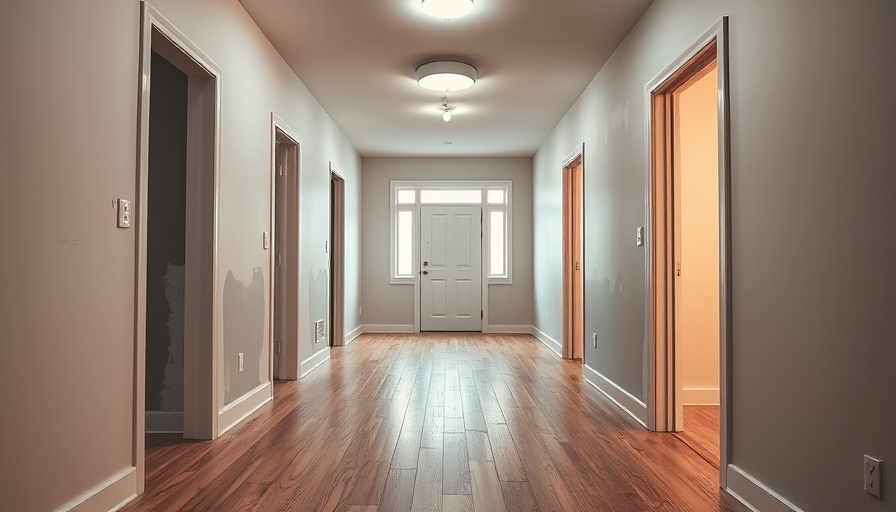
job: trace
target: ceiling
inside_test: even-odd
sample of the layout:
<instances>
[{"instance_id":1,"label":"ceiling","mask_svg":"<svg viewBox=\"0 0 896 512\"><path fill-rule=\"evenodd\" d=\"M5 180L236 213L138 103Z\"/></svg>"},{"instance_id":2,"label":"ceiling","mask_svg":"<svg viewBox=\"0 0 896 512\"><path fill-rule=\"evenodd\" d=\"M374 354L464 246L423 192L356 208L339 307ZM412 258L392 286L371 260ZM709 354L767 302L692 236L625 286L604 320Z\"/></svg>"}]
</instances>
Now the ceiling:
<instances>
[{"instance_id":1,"label":"ceiling","mask_svg":"<svg viewBox=\"0 0 896 512\"><path fill-rule=\"evenodd\" d=\"M419 0L240 0L248 13L362 156L532 156L653 0L476 0L473 12L464 18L447 21L427 16L419 7ZM452 94L449 102L456 108L454 118L446 124L439 109L443 94L422 89L414 80L415 68L434 59L460 60L477 67L479 79L472 88Z\"/></svg>"}]
</instances>

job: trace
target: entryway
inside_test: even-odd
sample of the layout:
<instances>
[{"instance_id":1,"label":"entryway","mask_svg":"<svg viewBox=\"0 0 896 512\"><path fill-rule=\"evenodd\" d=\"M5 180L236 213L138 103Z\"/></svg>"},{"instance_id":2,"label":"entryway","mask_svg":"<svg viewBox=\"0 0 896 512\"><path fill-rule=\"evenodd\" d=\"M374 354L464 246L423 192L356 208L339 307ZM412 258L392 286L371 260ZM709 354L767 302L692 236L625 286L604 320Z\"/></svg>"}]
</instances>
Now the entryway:
<instances>
[{"instance_id":1,"label":"entryway","mask_svg":"<svg viewBox=\"0 0 896 512\"><path fill-rule=\"evenodd\" d=\"M345 301L344 297L345 285L344 261L345 245L345 178L342 172L331 164L330 197L330 280L329 286L330 292L329 308L330 346L341 346L345 345L344 334Z\"/></svg>"},{"instance_id":2,"label":"entryway","mask_svg":"<svg viewBox=\"0 0 896 512\"><path fill-rule=\"evenodd\" d=\"M421 206L420 246L421 272L421 331L480 331L482 324L482 236L482 207L478 206Z\"/></svg>"},{"instance_id":3,"label":"entryway","mask_svg":"<svg viewBox=\"0 0 896 512\"><path fill-rule=\"evenodd\" d=\"M136 280L134 464L137 469L138 493L143 489L146 430L182 432L184 438L211 439L218 437L217 378L218 359L215 344L216 319L217 171L219 68L145 1L142 6L138 135L137 201L133 209L136 228Z\"/></svg>"},{"instance_id":4,"label":"entryway","mask_svg":"<svg viewBox=\"0 0 896 512\"><path fill-rule=\"evenodd\" d=\"M271 127L273 148L272 185L272 217L273 235L272 267L273 298L272 318L274 338L272 361L273 379L298 379L298 310L299 306L298 277L300 209L299 205L300 191L300 144L297 136L281 118L272 113Z\"/></svg>"},{"instance_id":5,"label":"entryway","mask_svg":"<svg viewBox=\"0 0 896 512\"><path fill-rule=\"evenodd\" d=\"M653 410L652 426L655 430L672 432L703 458L720 468L720 484L724 487L727 462L727 374L730 307L728 286L729 254L727 131L725 45L726 23L722 20L695 45L649 85L651 159L650 174L649 276L654 344L650 406Z\"/></svg>"},{"instance_id":6,"label":"entryway","mask_svg":"<svg viewBox=\"0 0 896 512\"><path fill-rule=\"evenodd\" d=\"M583 360L584 356L584 256L584 161L583 148L579 147L563 164L563 287L563 358Z\"/></svg>"}]
</instances>

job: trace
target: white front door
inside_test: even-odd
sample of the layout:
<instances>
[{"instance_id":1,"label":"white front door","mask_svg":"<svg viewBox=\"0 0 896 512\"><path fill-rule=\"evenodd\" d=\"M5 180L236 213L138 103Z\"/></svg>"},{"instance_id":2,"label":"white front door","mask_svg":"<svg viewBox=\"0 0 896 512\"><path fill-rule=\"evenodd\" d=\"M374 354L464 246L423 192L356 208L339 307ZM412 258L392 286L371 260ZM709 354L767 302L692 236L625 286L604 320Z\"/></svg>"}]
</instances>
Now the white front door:
<instances>
[{"instance_id":1,"label":"white front door","mask_svg":"<svg viewBox=\"0 0 896 512\"><path fill-rule=\"evenodd\" d=\"M481 206L421 206L421 331L481 331L481 281L482 277L481 238Z\"/></svg>"}]
</instances>

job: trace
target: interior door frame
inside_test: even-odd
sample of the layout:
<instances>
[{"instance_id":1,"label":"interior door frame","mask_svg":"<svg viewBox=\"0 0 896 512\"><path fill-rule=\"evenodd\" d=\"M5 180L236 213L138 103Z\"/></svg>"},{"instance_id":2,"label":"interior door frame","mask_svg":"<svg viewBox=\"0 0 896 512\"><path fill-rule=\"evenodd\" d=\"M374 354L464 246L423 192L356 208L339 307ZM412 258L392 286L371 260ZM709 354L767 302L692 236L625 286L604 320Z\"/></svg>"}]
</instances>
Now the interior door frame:
<instances>
[{"instance_id":1,"label":"interior door frame","mask_svg":"<svg viewBox=\"0 0 896 512\"><path fill-rule=\"evenodd\" d=\"M727 466L730 459L731 369L731 228L730 191L730 122L728 78L728 18L723 17L645 87L647 111L648 181L647 229L648 251L648 334L650 346L647 363L648 389L647 404L648 428L657 431L673 431L675 427L674 395L677 384L675 376L675 362L678 351L674 341L674 297L673 282L674 264L672 184L674 157L672 153L671 109L673 92L714 59L718 67L718 124L720 263L720 460L719 485L727 489Z\"/></svg>"},{"instance_id":2,"label":"interior door frame","mask_svg":"<svg viewBox=\"0 0 896 512\"><path fill-rule=\"evenodd\" d=\"M271 225L272 239L270 255L271 277L270 303L271 361L270 382L273 382L274 351L280 348L277 372L278 378L288 380L299 379L299 349L298 345L300 296L299 291L299 275L301 252L301 140L293 129L280 117L271 112ZM275 310L275 285L281 284L282 307L284 311L281 328L282 340L274 340L276 315ZM285 179L278 180L281 184L285 182L285 190L278 190L277 145L281 145L284 158L281 163ZM276 216L279 211L285 216L284 239L279 239ZM283 250L282 261L277 264L278 250ZM278 204L282 199L286 204Z\"/></svg>"},{"instance_id":3,"label":"interior door frame","mask_svg":"<svg viewBox=\"0 0 896 512\"><path fill-rule=\"evenodd\" d=\"M584 232L584 143L570 153L564 160L562 166L562 186L563 192L562 203L563 213L562 217L563 305L563 332L561 354L564 359L572 359L579 355L584 360ZM581 254L574 254L574 248L569 236L575 227L576 221L579 241L581 245ZM581 298L579 308L574 307L577 295ZM576 315L581 324L576 332ZM571 278L573 271L578 273L578 279ZM580 268L574 268L577 263ZM582 350L580 355L577 349Z\"/></svg>"},{"instance_id":4,"label":"interior door frame","mask_svg":"<svg viewBox=\"0 0 896 512\"><path fill-rule=\"evenodd\" d=\"M218 436L218 376L220 345L218 338L217 260L221 69L197 46L145 1L140 1L141 16L138 109L137 200L134 209L136 229L136 276L133 438L133 459L137 474L137 493L143 493L145 476L145 361L147 234L149 151L149 125L151 73L151 53L156 51L188 76L188 89L187 176L185 291L184 394L184 438L213 439Z\"/></svg>"},{"instance_id":5,"label":"interior door frame","mask_svg":"<svg viewBox=\"0 0 896 512\"><path fill-rule=\"evenodd\" d=\"M345 346L344 320L345 316L345 184L346 180L345 174L330 161L330 185L331 189L330 222L330 261L331 261L329 294L328 303L328 322L331 318L330 333L330 346Z\"/></svg>"}]
</instances>

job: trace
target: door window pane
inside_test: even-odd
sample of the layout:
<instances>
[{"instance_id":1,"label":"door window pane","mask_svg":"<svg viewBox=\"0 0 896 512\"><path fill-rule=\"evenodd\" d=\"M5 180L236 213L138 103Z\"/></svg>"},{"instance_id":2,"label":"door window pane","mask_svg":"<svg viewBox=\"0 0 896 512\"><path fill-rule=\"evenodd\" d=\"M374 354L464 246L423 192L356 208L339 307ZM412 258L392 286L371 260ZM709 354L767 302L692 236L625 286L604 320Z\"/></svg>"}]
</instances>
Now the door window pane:
<instances>
[{"instance_id":1,"label":"door window pane","mask_svg":"<svg viewBox=\"0 0 896 512\"><path fill-rule=\"evenodd\" d=\"M467 190L421 190L421 204L481 204L482 198L481 190L477 189Z\"/></svg>"},{"instance_id":2,"label":"door window pane","mask_svg":"<svg viewBox=\"0 0 896 512\"><path fill-rule=\"evenodd\" d=\"M505 273L505 236L504 211L492 211L490 214L490 221L489 230L490 238L489 243L490 257L489 276L503 276Z\"/></svg>"},{"instance_id":3,"label":"door window pane","mask_svg":"<svg viewBox=\"0 0 896 512\"><path fill-rule=\"evenodd\" d=\"M401 277L412 276L413 238L413 211L398 211L397 239L397 276Z\"/></svg>"},{"instance_id":4,"label":"door window pane","mask_svg":"<svg viewBox=\"0 0 896 512\"><path fill-rule=\"evenodd\" d=\"M416 200L415 195L416 195L416 191L412 189L399 189L397 192L397 200L398 204L414 204Z\"/></svg>"},{"instance_id":5,"label":"door window pane","mask_svg":"<svg viewBox=\"0 0 896 512\"><path fill-rule=\"evenodd\" d=\"M505 204L504 194L504 190L487 190L487 200L488 204Z\"/></svg>"}]
</instances>

